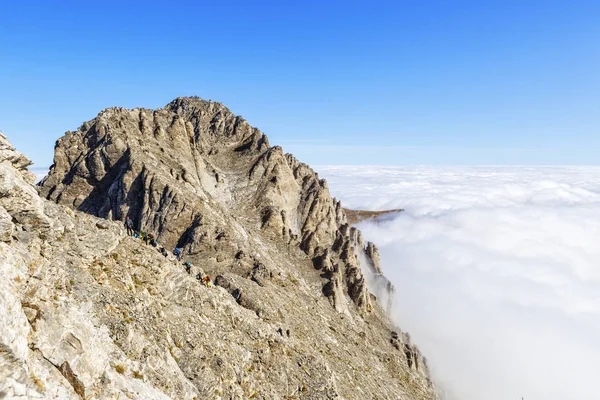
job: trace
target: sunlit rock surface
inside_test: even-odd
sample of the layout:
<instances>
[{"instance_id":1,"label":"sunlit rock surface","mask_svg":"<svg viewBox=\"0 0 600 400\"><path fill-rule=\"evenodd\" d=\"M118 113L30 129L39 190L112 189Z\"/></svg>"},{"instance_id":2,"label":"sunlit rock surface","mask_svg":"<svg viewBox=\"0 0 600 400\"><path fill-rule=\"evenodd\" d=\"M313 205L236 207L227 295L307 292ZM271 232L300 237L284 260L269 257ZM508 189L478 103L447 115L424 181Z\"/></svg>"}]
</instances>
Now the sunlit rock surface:
<instances>
[{"instance_id":1,"label":"sunlit rock surface","mask_svg":"<svg viewBox=\"0 0 600 400\"><path fill-rule=\"evenodd\" d=\"M367 287L374 282L387 282L379 267L375 245L363 243L360 232L348 225L341 204L330 197L327 185L311 169L277 147L270 147L266 136L220 104L193 98L179 98L160 110L109 108L57 142L54 165L36 193L26 159L0 135L0 270L4 278L0 282L0 393L12 398L263 399L437 399L425 361L406 335L392 325L383 308ZM125 234L122 220L129 214L138 229L154 234L158 242L157 248ZM184 249L181 262L170 254L175 245ZM207 287L196 278L208 275L212 281ZM191 262L189 274L182 263Z\"/></svg>"}]
</instances>

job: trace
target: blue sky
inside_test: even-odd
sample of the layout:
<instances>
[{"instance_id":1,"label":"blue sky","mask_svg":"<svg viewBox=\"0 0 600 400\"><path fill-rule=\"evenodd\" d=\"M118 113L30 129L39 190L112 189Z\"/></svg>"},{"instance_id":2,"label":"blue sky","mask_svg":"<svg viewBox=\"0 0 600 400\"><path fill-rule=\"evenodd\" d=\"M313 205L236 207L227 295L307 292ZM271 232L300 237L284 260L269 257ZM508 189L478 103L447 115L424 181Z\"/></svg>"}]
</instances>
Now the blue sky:
<instances>
[{"instance_id":1,"label":"blue sky","mask_svg":"<svg viewBox=\"0 0 600 400\"><path fill-rule=\"evenodd\" d=\"M41 168L51 164L54 141L68 129L74 129L104 108L113 106L157 108L178 96L193 95L222 102L269 135L270 141L312 164L594 164L600 163L600 23L600 1L449 1L249 1L221 2L25 1L0 3L0 129Z\"/></svg>"}]
</instances>

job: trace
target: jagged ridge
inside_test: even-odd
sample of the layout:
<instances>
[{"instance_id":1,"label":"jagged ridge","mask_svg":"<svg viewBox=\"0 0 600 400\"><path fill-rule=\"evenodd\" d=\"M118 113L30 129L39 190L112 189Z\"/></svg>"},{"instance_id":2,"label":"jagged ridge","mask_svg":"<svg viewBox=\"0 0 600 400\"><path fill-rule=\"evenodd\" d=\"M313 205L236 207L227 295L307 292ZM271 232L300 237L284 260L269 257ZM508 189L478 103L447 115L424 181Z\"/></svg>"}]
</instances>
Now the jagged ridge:
<instances>
[{"instance_id":1,"label":"jagged ridge","mask_svg":"<svg viewBox=\"0 0 600 400\"><path fill-rule=\"evenodd\" d=\"M139 228L155 232L158 238L170 246L178 245L184 248L194 261L198 261L198 254L205 254L209 235L232 223L226 216L247 218L290 246L298 245L310 257L334 256L339 273L332 275L327 291L336 309L345 310L344 293L348 294L363 312L372 306L360 268L354 254L355 249L367 255L357 238L346 225L346 217L340 203L331 198L325 180L320 180L313 170L290 155L284 155L280 147L269 147L266 136L219 103L207 102L197 98L178 98L161 110L130 110L113 108L101 112L97 118L84 124L77 132L70 132L57 143L55 162L48 176L41 184L43 196L97 216L122 220L126 214L134 216ZM244 250L250 245L236 236L220 251L224 258L231 260L237 251Z\"/></svg>"}]
</instances>

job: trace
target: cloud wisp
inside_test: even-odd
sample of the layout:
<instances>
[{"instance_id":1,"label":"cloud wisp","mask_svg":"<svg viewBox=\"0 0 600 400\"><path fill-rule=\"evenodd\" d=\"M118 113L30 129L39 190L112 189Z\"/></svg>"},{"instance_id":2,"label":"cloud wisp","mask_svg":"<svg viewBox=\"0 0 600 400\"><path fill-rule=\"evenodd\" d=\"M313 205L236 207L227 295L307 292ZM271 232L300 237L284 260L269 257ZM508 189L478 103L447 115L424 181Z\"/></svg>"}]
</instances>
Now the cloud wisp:
<instances>
[{"instance_id":1,"label":"cloud wisp","mask_svg":"<svg viewBox=\"0 0 600 400\"><path fill-rule=\"evenodd\" d=\"M600 193L600 167L457 167L453 168L401 167L321 167L318 172L328 180L331 192L351 208L378 210L403 207L407 211L396 218L378 224L364 223L360 226L366 239L379 244L384 272L397 287L396 320L403 329L408 330L429 360L435 377L450 399L479 400L525 399L530 400L589 400L599 398L596 382L600 355Z\"/></svg>"},{"instance_id":2,"label":"cloud wisp","mask_svg":"<svg viewBox=\"0 0 600 400\"><path fill-rule=\"evenodd\" d=\"M30 167L29 170L36 175L36 182L38 182L40 181L48 174L49 168L41 167Z\"/></svg>"}]
</instances>

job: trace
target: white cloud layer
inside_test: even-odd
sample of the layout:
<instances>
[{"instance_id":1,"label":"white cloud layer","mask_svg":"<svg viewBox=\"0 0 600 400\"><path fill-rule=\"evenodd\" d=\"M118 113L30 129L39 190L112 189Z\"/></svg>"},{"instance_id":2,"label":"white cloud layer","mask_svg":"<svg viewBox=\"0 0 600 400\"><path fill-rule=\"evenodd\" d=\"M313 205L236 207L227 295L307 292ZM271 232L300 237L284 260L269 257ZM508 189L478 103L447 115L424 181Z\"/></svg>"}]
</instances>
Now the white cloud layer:
<instances>
[{"instance_id":1,"label":"white cloud layer","mask_svg":"<svg viewBox=\"0 0 600 400\"><path fill-rule=\"evenodd\" d=\"M442 168L414 167L336 167L318 167L321 176L327 178L331 192L349 208L376 209L403 208L407 211L396 218L376 224L364 223L361 228L365 237L379 245L384 272L397 287L396 319L403 330L408 330L429 360L434 377L452 400L592 400L599 400L598 378L600 374L600 167L464 167Z\"/></svg>"}]
</instances>

